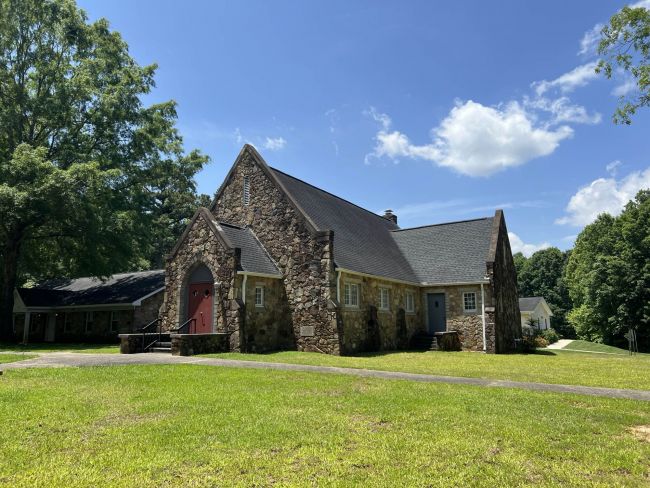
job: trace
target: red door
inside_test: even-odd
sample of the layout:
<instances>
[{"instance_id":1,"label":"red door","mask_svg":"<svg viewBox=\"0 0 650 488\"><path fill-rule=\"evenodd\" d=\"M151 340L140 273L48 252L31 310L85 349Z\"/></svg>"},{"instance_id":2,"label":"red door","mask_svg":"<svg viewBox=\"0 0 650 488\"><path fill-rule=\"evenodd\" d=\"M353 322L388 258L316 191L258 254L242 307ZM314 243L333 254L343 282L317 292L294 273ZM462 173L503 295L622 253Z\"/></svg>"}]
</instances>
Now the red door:
<instances>
[{"instance_id":1,"label":"red door","mask_svg":"<svg viewBox=\"0 0 650 488\"><path fill-rule=\"evenodd\" d=\"M189 333L212 333L212 315L213 293L213 283L194 283L189 285L188 319L192 318L196 319L195 323L190 325Z\"/></svg>"}]
</instances>

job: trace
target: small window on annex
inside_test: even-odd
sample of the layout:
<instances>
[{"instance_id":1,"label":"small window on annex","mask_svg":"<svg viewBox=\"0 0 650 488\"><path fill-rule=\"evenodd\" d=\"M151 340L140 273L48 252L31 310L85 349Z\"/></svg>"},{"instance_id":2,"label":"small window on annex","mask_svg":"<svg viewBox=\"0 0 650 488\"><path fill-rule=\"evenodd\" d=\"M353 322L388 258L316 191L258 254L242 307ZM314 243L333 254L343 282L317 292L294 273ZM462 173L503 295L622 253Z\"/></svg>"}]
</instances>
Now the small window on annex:
<instances>
[{"instance_id":1,"label":"small window on annex","mask_svg":"<svg viewBox=\"0 0 650 488\"><path fill-rule=\"evenodd\" d=\"M466 313L476 312L477 308L476 303L476 292L464 292L463 295L463 308Z\"/></svg>"}]
</instances>

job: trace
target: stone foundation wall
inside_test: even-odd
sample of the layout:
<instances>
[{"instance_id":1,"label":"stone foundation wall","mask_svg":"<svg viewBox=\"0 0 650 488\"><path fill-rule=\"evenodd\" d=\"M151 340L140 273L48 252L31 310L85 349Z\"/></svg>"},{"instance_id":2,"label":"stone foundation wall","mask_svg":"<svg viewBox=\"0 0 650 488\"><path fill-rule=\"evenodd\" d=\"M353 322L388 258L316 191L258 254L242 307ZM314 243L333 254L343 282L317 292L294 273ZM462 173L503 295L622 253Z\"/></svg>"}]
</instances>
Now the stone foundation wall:
<instances>
[{"instance_id":1,"label":"stone foundation wall","mask_svg":"<svg viewBox=\"0 0 650 488\"><path fill-rule=\"evenodd\" d=\"M336 312L331 307L331 301L335 295L335 283L332 261L332 236L327 232L320 233L310 227L303 216L274 182L269 170L264 163L259 162L249 148L245 148L219 192L212 212L217 220L229 222L236 225L248 225L269 253L283 274L284 293L292 319L292 346L299 350L316 351L339 355L340 349ZM243 183L245 175L250 183L250 201L247 206L243 201Z\"/></svg>"},{"instance_id":2,"label":"stone foundation wall","mask_svg":"<svg viewBox=\"0 0 650 488\"><path fill-rule=\"evenodd\" d=\"M229 338L229 334L225 333L213 333L211 334L171 334L171 349L172 355L189 356L199 354L206 354L224 352L230 351Z\"/></svg>"},{"instance_id":3,"label":"stone foundation wall","mask_svg":"<svg viewBox=\"0 0 650 488\"><path fill-rule=\"evenodd\" d=\"M417 287L378 279L345 273L341 273L340 284L340 312L342 327L342 353L349 354L366 351L406 349L409 345L412 336L416 333L423 330L422 311L422 299ZM345 282L358 284L360 288L359 307L355 308L344 306L344 286ZM379 310L379 287L385 287L389 289L390 309L386 311ZM414 294L415 312L406 312L406 300L405 295L408 290Z\"/></svg>"}]
</instances>

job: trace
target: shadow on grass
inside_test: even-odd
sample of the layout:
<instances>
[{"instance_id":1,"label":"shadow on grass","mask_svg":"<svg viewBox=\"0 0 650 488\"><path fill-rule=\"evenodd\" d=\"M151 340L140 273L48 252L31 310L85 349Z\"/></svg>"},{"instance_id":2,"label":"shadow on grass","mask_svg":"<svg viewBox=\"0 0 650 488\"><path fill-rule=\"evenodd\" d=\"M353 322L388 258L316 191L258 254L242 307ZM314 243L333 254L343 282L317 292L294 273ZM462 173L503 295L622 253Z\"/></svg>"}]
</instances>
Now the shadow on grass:
<instances>
[{"instance_id":1,"label":"shadow on grass","mask_svg":"<svg viewBox=\"0 0 650 488\"><path fill-rule=\"evenodd\" d=\"M87 350L95 350L110 348L115 348L119 347L116 343L109 344L87 343L30 343L26 344L10 343L0 343L0 351L15 351L19 352L28 351L37 351L41 350L50 351L64 351Z\"/></svg>"}]
</instances>

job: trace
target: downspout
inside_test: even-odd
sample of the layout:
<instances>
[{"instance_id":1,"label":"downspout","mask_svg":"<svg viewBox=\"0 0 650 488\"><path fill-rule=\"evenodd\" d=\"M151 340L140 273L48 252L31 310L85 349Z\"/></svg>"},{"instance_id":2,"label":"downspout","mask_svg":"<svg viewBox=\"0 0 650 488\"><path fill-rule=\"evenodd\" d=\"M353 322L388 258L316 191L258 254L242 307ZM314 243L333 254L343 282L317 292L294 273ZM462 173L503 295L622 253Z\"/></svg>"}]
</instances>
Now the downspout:
<instances>
[{"instance_id":1,"label":"downspout","mask_svg":"<svg viewBox=\"0 0 650 488\"><path fill-rule=\"evenodd\" d=\"M246 274L243 275L242 288L242 301L245 305L246 301L246 289L247 279L248 275Z\"/></svg>"},{"instance_id":2,"label":"downspout","mask_svg":"<svg viewBox=\"0 0 650 488\"><path fill-rule=\"evenodd\" d=\"M336 289L336 291L337 303L340 304L340 285L341 271L338 271L337 269Z\"/></svg>"},{"instance_id":3,"label":"downspout","mask_svg":"<svg viewBox=\"0 0 650 488\"><path fill-rule=\"evenodd\" d=\"M481 290L481 294L482 312L481 316L482 320L482 324L483 346L483 350L485 353L487 349L486 344L486 332L485 309L485 302L484 287L483 283L480 284Z\"/></svg>"}]
</instances>

